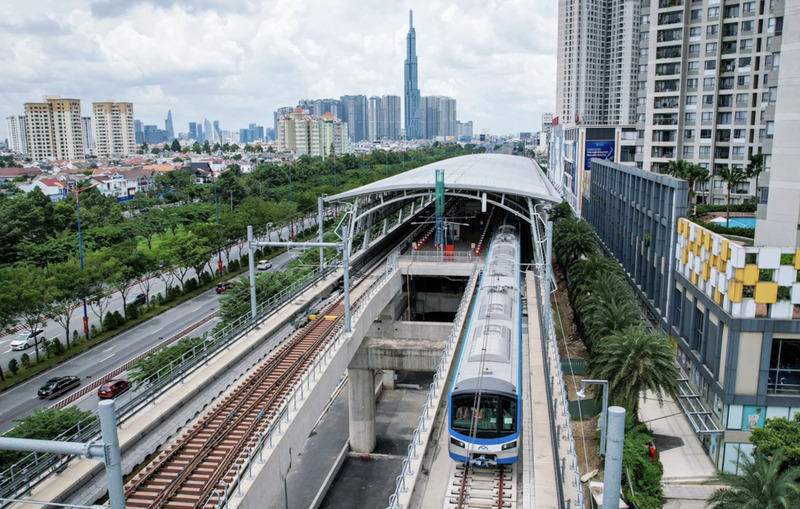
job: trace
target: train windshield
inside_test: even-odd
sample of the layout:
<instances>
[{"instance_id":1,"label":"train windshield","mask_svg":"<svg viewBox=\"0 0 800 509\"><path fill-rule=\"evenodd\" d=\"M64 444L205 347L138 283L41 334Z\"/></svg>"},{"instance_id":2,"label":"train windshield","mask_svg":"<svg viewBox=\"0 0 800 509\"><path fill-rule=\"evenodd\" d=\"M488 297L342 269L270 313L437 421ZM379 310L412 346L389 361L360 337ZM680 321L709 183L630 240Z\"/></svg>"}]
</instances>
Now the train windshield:
<instances>
[{"instance_id":1,"label":"train windshield","mask_svg":"<svg viewBox=\"0 0 800 509\"><path fill-rule=\"evenodd\" d=\"M514 399L500 396L484 394L478 397L474 395L465 395L453 397L451 410L452 428L462 434L479 438L497 438L517 432L517 403Z\"/></svg>"}]
</instances>

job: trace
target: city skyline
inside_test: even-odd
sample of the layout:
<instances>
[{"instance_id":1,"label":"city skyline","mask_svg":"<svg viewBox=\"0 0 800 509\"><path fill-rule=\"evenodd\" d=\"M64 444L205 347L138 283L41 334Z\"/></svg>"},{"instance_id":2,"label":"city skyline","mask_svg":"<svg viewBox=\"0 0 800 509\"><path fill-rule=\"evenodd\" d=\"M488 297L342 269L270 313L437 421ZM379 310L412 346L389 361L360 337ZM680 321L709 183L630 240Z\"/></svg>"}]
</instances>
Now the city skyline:
<instances>
[{"instance_id":1,"label":"city skyline","mask_svg":"<svg viewBox=\"0 0 800 509\"><path fill-rule=\"evenodd\" d=\"M419 6L408 3L364 7L353 2L335 9L266 1L235 12L236 2L131 2L124 5L84 1L65 6L61 2L45 1L49 17L42 19L39 9L15 0L0 37L8 49L3 58L7 67L19 70L1 78L5 93L0 100L2 117L22 114L24 102L38 101L45 93L80 99L84 111L90 111L92 103L114 100L134 103L138 121L163 126L166 111L171 110L176 133L186 131L189 122L204 118L218 118L223 129L235 130L254 122L271 126L272 112L303 97L336 97L351 94L403 96L403 68L409 9L415 9L414 27L426 35L416 54L426 63L418 85L425 95L445 95L459 100L459 119L473 120L476 132L503 134L533 130L543 112L552 111L555 97L555 21L558 7L552 3L511 1L495 7L478 2L437 2ZM7 125L1 125L0 138L8 138Z\"/></svg>"}]
</instances>

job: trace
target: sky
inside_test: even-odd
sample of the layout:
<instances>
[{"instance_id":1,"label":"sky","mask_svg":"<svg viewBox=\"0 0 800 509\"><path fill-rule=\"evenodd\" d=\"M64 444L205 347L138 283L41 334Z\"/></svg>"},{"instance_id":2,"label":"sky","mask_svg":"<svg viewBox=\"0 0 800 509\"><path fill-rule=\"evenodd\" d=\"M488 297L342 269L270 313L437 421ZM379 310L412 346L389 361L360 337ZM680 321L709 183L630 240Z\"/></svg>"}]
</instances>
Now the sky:
<instances>
[{"instance_id":1,"label":"sky","mask_svg":"<svg viewBox=\"0 0 800 509\"><path fill-rule=\"evenodd\" d=\"M415 14L420 95L446 95L457 99L457 120L473 121L475 133L508 134L541 130L541 115L555 109L557 0L426 0L422 2L387 0L2 0L4 16L0 23L0 66L0 116L24 115L24 102L39 102L44 94L81 99L83 116L91 116L91 102L111 100L133 103L136 119L163 128L167 110L172 110L175 133L188 131L189 121L219 120L222 130L237 130L253 122L272 128L275 108L296 105L299 99L338 98L342 95L403 95L404 64L410 8ZM0 138L7 137L6 121L0 122Z\"/></svg>"}]
</instances>

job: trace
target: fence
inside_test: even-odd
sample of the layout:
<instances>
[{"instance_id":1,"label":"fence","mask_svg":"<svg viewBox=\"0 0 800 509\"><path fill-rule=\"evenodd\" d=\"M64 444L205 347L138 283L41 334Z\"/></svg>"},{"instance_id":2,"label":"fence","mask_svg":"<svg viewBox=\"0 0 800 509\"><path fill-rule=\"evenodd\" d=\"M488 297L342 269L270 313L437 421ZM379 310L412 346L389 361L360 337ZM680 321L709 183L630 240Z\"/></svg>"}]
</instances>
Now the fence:
<instances>
[{"instance_id":1,"label":"fence","mask_svg":"<svg viewBox=\"0 0 800 509\"><path fill-rule=\"evenodd\" d=\"M390 497L388 509L402 509L410 498L422 458L432 427L432 420L436 417L436 412L450 365L452 361L461 332L465 311L468 307L478 275L478 266L475 265L463 295L452 327L449 334L428 394L417 426L412 435L412 441L408 448L407 456L403 461L400 474L396 479L396 489ZM423 454L419 452L420 448Z\"/></svg>"}]
</instances>

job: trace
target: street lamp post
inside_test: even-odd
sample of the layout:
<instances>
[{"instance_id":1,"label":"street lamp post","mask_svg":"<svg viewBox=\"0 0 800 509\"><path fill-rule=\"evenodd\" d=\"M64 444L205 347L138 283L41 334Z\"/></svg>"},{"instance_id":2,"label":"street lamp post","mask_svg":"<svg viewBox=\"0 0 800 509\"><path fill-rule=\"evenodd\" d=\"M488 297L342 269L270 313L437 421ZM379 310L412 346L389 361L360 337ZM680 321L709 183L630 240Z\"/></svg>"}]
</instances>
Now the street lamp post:
<instances>
[{"instance_id":1,"label":"street lamp post","mask_svg":"<svg viewBox=\"0 0 800 509\"><path fill-rule=\"evenodd\" d=\"M79 199L79 194L84 191L91 189L94 185L80 189L76 188L74 189L76 200L77 219L79 242L79 254L80 266L82 273L84 270L84 263L82 239L82 234ZM85 295L83 298L83 313L84 311L83 322L85 339L89 341L89 323L87 301ZM35 337L33 341L39 341Z\"/></svg>"},{"instance_id":2,"label":"street lamp post","mask_svg":"<svg viewBox=\"0 0 800 509\"><path fill-rule=\"evenodd\" d=\"M214 183L214 197L216 217L216 225L218 236L219 237L219 233L220 229L219 222L219 211L217 191L216 177L212 171L212 176ZM219 238L218 239L218 270L220 274L222 274L223 268L223 263L221 257L221 248L219 245Z\"/></svg>"},{"instance_id":3,"label":"street lamp post","mask_svg":"<svg viewBox=\"0 0 800 509\"><path fill-rule=\"evenodd\" d=\"M289 169L289 192L290 204L293 200L292 185L292 169L290 164Z\"/></svg>"},{"instance_id":4,"label":"street lamp post","mask_svg":"<svg viewBox=\"0 0 800 509\"><path fill-rule=\"evenodd\" d=\"M587 385L602 385L602 410L600 424L601 433L600 444L600 455L605 455L606 451L607 428L608 398L608 386L609 382L606 380L592 380L589 379L581 381L581 389L577 394L578 398L583 398L586 396L585 391Z\"/></svg>"}]
</instances>

